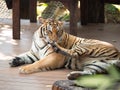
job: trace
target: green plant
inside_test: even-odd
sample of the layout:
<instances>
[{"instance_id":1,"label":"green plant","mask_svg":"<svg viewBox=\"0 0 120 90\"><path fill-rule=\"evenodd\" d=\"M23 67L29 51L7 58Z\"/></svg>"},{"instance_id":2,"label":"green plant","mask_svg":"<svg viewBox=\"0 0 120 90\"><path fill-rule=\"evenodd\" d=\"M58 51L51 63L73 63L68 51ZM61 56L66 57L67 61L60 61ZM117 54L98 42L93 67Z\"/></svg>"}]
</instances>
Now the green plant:
<instances>
[{"instance_id":1,"label":"green plant","mask_svg":"<svg viewBox=\"0 0 120 90\"><path fill-rule=\"evenodd\" d=\"M106 22L109 23L120 23L120 10L119 6L115 6L114 4L105 4L105 12Z\"/></svg>"},{"instance_id":2,"label":"green plant","mask_svg":"<svg viewBox=\"0 0 120 90\"><path fill-rule=\"evenodd\" d=\"M117 8L112 4L106 4L105 6L105 10L110 13L114 13L113 14L119 11L118 8Z\"/></svg>"},{"instance_id":3,"label":"green plant","mask_svg":"<svg viewBox=\"0 0 120 90\"><path fill-rule=\"evenodd\" d=\"M77 85L77 86L81 86L91 88L96 88L96 90L120 90L120 87L115 85L118 83L116 82L120 81L120 74L116 69L116 68L112 66L113 67L110 67L109 71L108 69L109 73L108 75L95 75L83 76L79 78L75 81Z\"/></svg>"}]
</instances>

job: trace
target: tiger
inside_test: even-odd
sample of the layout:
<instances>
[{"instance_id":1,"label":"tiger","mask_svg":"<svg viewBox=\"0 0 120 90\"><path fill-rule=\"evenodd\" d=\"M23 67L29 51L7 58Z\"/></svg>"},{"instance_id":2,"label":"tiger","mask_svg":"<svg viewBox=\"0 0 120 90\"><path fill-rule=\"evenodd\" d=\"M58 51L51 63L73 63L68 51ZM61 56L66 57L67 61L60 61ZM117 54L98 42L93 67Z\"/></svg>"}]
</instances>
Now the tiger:
<instances>
[{"instance_id":1,"label":"tiger","mask_svg":"<svg viewBox=\"0 0 120 90\"><path fill-rule=\"evenodd\" d=\"M111 66L115 66L119 68L120 66L120 53L118 49L113 45L107 42L95 39L90 39L79 37L76 36L68 33L64 31L63 23L60 21L56 20L52 19L54 20L49 20L48 24L49 24L46 30L45 40L53 47L56 52L56 53L60 53L65 56L69 58L65 60L65 62L64 67L68 69L72 69L73 71L68 74L67 77L68 79L73 80L74 80L81 76L86 75L103 74L108 73L108 68Z\"/></svg>"},{"instance_id":2,"label":"tiger","mask_svg":"<svg viewBox=\"0 0 120 90\"><path fill-rule=\"evenodd\" d=\"M20 66L19 71L19 73L25 74L36 73L34 72L44 71L55 70L53 69L62 68L64 65L64 63L63 63L66 58L65 57L65 56L59 53L56 53L51 45L46 42L44 38L45 34L45 30L46 30L48 23L47 25L47 20L42 20L41 23L40 27L34 32L32 43L30 50L17 56L16 56L13 58L9 60L10 67L16 67Z\"/></svg>"}]
</instances>

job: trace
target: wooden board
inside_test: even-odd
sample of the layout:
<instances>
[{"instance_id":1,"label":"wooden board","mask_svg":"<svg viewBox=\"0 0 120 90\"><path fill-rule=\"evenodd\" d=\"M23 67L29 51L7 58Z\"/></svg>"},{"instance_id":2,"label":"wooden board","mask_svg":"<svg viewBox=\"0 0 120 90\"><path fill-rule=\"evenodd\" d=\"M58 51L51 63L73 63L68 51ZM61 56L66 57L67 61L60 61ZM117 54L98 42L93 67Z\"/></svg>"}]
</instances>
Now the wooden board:
<instances>
[{"instance_id":1,"label":"wooden board","mask_svg":"<svg viewBox=\"0 0 120 90\"><path fill-rule=\"evenodd\" d=\"M69 70L63 69L59 70L55 70L51 71L41 72L30 74L19 74L19 67L12 68L8 66L10 65L8 63L10 62L6 61L0 60L0 90L51 90L53 83L58 80L64 80L66 79L66 75L71 71Z\"/></svg>"}]
</instances>

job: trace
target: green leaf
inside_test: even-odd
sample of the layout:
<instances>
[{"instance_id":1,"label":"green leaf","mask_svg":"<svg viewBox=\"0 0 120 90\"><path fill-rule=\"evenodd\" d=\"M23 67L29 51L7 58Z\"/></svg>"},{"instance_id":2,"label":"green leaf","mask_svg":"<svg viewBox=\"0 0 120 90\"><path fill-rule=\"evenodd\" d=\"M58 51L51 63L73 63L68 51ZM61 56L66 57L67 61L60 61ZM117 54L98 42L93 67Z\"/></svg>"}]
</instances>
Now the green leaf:
<instances>
[{"instance_id":1,"label":"green leaf","mask_svg":"<svg viewBox=\"0 0 120 90\"><path fill-rule=\"evenodd\" d=\"M120 80L120 74L117 69L113 66L111 66L108 71L110 75L111 78L115 80Z\"/></svg>"},{"instance_id":2,"label":"green leaf","mask_svg":"<svg viewBox=\"0 0 120 90\"><path fill-rule=\"evenodd\" d=\"M80 86L86 87L95 88L101 86L102 86L103 82L105 85L106 83L107 87L111 82L110 78L104 75L95 75L91 76L84 76L76 80L76 84ZM108 85L107 85L107 84L108 84Z\"/></svg>"}]
</instances>

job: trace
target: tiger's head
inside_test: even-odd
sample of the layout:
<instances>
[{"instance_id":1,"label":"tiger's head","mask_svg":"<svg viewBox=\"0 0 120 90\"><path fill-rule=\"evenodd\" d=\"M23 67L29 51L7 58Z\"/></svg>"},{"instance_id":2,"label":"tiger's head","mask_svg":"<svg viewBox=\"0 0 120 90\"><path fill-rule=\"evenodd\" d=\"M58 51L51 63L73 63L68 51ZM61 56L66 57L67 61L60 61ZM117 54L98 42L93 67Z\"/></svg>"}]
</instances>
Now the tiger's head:
<instances>
[{"instance_id":1,"label":"tiger's head","mask_svg":"<svg viewBox=\"0 0 120 90\"><path fill-rule=\"evenodd\" d=\"M46 34L44 36L47 41L47 42L51 43L56 42L58 42L62 36L63 32L63 23L60 21L55 20L51 19L47 19L45 23L46 24L46 28L45 32Z\"/></svg>"}]
</instances>

